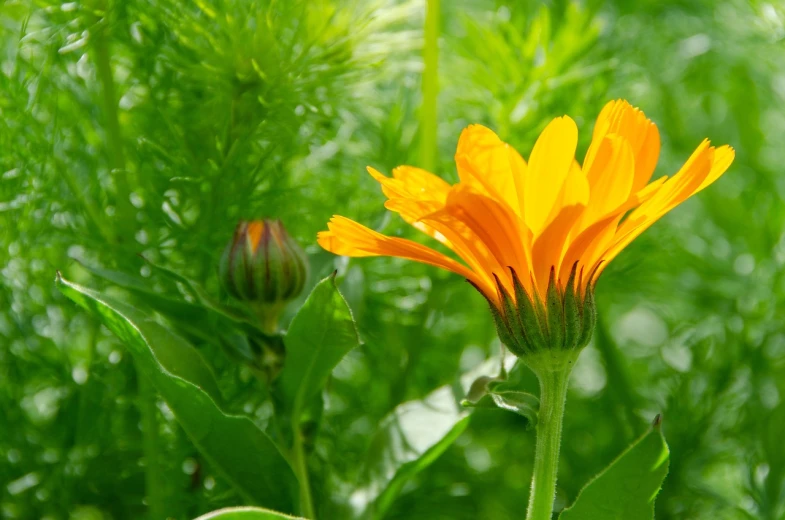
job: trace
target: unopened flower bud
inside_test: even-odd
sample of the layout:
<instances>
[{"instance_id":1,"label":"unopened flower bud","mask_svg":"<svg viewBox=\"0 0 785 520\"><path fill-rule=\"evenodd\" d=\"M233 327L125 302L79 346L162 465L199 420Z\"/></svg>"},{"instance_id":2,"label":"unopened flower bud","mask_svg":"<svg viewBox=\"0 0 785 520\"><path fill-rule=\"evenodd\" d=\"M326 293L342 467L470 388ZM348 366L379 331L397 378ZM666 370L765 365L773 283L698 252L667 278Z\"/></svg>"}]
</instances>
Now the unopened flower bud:
<instances>
[{"instance_id":1,"label":"unopened flower bud","mask_svg":"<svg viewBox=\"0 0 785 520\"><path fill-rule=\"evenodd\" d=\"M279 308L302 292L307 276L307 264L305 254L295 240L291 238L279 220L255 220L253 221L240 221L235 230L233 238L224 251L220 266L220 277L225 288L233 297L259 306Z\"/></svg>"}]
</instances>

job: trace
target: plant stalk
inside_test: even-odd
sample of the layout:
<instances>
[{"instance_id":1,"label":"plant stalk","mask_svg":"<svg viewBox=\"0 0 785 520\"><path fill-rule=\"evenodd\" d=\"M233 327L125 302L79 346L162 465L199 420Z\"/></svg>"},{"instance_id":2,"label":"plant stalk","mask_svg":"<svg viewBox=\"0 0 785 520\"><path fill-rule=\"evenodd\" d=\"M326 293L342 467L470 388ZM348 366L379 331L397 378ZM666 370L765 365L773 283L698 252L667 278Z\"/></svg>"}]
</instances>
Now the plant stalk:
<instances>
[{"instance_id":1,"label":"plant stalk","mask_svg":"<svg viewBox=\"0 0 785 520\"><path fill-rule=\"evenodd\" d=\"M425 19L423 56L424 68L422 80L422 98L420 132L421 157L420 161L424 169L432 171L436 168L437 148L437 125L438 69L438 43L440 32L440 0L427 0L427 10Z\"/></svg>"},{"instance_id":2,"label":"plant stalk","mask_svg":"<svg viewBox=\"0 0 785 520\"><path fill-rule=\"evenodd\" d=\"M292 452L293 466L299 483L300 497L300 514L310 520L315 520L315 516L305 452L302 440L302 434L297 420L293 420L293 445Z\"/></svg>"},{"instance_id":3,"label":"plant stalk","mask_svg":"<svg viewBox=\"0 0 785 520\"><path fill-rule=\"evenodd\" d=\"M105 118L105 127L108 161L116 188L116 225L120 230L120 236L115 238L122 238L123 233L133 236L132 229L134 210L130 201L130 195L132 190L129 173L126 169L125 155L123 147L123 139L119 116L117 92L111 65L110 38L109 32L111 11L113 6L111 1L101 2L101 8L105 13L103 18L95 22L91 39L97 78L100 84Z\"/></svg>"},{"instance_id":4,"label":"plant stalk","mask_svg":"<svg viewBox=\"0 0 785 520\"><path fill-rule=\"evenodd\" d=\"M158 431L156 400L155 390L145 374L137 366L137 374L139 389L140 409L143 431L143 446L145 462L145 484L149 519L159 519L166 518L165 505L165 498L163 494L164 484L161 462L160 441Z\"/></svg>"},{"instance_id":5,"label":"plant stalk","mask_svg":"<svg viewBox=\"0 0 785 520\"><path fill-rule=\"evenodd\" d=\"M534 465L528 509L526 520L551 520L555 495L562 427L568 384L572 363L565 366L534 369L540 383L540 405L536 430L536 445Z\"/></svg>"}]
</instances>

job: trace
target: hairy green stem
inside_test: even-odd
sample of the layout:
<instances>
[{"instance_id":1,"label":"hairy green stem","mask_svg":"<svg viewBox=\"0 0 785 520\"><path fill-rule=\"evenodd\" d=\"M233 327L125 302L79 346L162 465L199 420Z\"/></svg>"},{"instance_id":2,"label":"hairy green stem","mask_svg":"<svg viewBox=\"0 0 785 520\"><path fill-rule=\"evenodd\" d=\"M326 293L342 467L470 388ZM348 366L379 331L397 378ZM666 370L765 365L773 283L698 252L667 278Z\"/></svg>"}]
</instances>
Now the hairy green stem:
<instances>
[{"instance_id":1,"label":"hairy green stem","mask_svg":"<svg viewBox=\"0 0 785 520\"><path fill-rule=\"evenodd\" d=\"M550 520L552 516L556 485L563 418L569 377L573 363L564 365L555 367L540 367L535 370L540 383L540 403L536 433L536 445L534 465L528 509L526 520Z\"/></svg>"},{"instance_id":2,"label":"hairy green stem","mask_svg":"<svg viewBox=\"0 0 785 520\"><path fill-rule=\"evenodd\" d=\"M437 153L437 108L438 86L438 42L440 31L440 0L427 0L427 10L424 31L424 40L423 56L424 68L422 80L422 99L420 132L421 136L421 157L420 161L424 169L431 171L435 170Z\"/></svg>"},{"instance_id":3,"label":"hairy green stem","mask_svg":"<svg viewBox=\"0 0 785 520\"><path fill-rule=\"evenodd\" d=\"M294 470L298 479L300 492L300 514L310 520L315 520L315 516L311 492L307 462L298 420L293 420L293 439L292 457Z\"/></svg>"}]
</instances>

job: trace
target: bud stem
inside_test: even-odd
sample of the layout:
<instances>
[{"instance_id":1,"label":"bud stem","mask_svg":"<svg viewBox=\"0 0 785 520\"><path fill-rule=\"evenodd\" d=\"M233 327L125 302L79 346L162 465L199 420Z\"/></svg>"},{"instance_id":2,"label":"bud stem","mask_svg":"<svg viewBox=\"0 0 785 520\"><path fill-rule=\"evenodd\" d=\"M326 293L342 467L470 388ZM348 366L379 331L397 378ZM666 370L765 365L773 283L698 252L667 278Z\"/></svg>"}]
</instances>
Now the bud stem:
<instances>
[{"instance_id":1,"label":"bud stem","mask_svg":"<svg viewBox=\"0 0 785 520\"><path fill-rule=\"evenodd\" d=\"M294 441L292 451L293 467L299 482L300 500L300 514L307 519L311 520L315 520L315 515L313 505L313 501L310 488L310 480L305 451L302 440L302 433L296 420L293 422L294 430Z\"/></svg>"},{"instance_id":2,"label":"bud stem","mask_svg":"<svg viewBox=\"0 0 785 520\"><path fill-rule=\"evenodd\" d=\"M536 429L536 449L529 502L526 520L551 520L555 494L563 419L569 377L576 356L570 356L570 359L563 363L529 364L540 381L540 404Z\"/></svg>"}]
</instances>

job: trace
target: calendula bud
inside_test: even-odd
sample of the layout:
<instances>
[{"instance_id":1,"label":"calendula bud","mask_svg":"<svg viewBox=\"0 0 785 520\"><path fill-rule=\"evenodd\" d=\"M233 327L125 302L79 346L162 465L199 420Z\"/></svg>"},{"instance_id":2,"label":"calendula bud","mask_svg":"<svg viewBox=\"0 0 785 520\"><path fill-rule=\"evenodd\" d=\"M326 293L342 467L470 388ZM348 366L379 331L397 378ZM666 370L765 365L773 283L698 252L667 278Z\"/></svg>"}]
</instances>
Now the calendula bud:
<instances>
[{"instance_id":1,"label":"calendula bud","mask_svg":"<svg viewBox=\"0 0 785 520\"><path fill-rule=\"evenodd\" d=\"M496 281L500 304L498 306L491 302L491 310L500 339L515 355L525 359L540 353L559 351L578 351L589 343L596 323L596 308L592 275L584 286L576 275L577 263L572 270L568 280L562 287L556 280L552 269L546 294L544 298L535 293L531 295L526 291L516 272L510 267L515 294L510 294L497 277Z\"/></svg>"},{"instance_id":2,"label":"calendula bud","mask_svg":"<svg viewBox=\"0 0 785 520\"><path fill-rule=\"evenodd\" d=\"M220 276L225 289L235 298L266 308L280 308L287 302L295 298L302 292L307 276L307 263L305 254L295 240L290 237L282 223L277 220L255 220L253 221L240 221L235 230L233 238L224 251L220 266Z\"/></svg>"}]
</instances>

